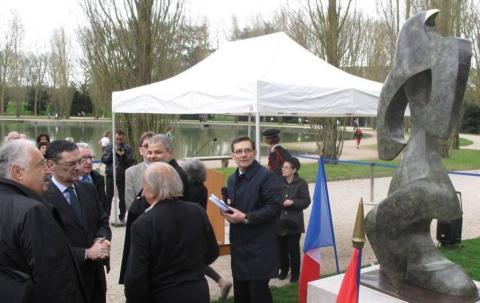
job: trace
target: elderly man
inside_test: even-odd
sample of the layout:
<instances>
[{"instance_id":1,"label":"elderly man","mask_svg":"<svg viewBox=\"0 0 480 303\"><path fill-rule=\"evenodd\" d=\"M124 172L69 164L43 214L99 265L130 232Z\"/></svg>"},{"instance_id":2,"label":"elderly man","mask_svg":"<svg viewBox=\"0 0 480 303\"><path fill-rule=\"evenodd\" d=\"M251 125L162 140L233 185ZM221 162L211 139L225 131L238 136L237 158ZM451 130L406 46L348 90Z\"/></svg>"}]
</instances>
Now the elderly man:
<instances>
[{"instance_id":1,"label":"elderly man","mask_svg":"<svg viewBox=\"0 0 480 303\"><path fill-rule=\"evenodd\" d=\"M76 264L67 240L53 217L58 217L56 210L43 204L39 195L47 190L48 180L48 170L43 156L33 143L25 140L14 140L4 144L0 149L0 241L0 264L5 267L25 273L31 276L34 287L29 294L20 294L6 287L0 283L0 302L20 302L20 296L24 295L32 300L27 302L88 302L84 296L80 272Z\"/></svg>"},{"instance_id":2,"label":"elderly man","mask_svg":"<svg viewBox=\"0 0 480 303\"><path fill-rule=\"evenodd\" d=\"M105 210L106 201L105 184L104 177L98 172L93 169L93 162L95 158L89 145L89 144L82 142L76 144L83 160L83 163L79 173L79 180L86 182L92 183L95 187L99 200L102 209Z\"/></svg>"},{"instance_id":3,"label":"elderly man","mask_svg":"<svg viewBox=\"0 0 480 303\"><path fill-rule=\"evenodd\" d=\"M207 281L204 277L205 266L213 262L219 255L217 242L208 218L203 208L199 205L183 201L179 198L182 194L182 182L173 167L165 163L152 163L144 173L142 180L144 191L144 197L150 206L145 213L134 222L131 233L132 241L131 245L132 249L128 262L125 280L125 293L129 303L184 302L206 303L210 301Z\"/></svg>"},{"instance_id":4,"label":"elderly man","mask_svg":"<svg viewBox=\"0 0 480 303\"><path fill-rule=\"evenodd\" d=\"M109 258L111 232L106 214L100 206L95 188L92 183L78 181L79 174L84 160L75 144L65 140L55 140L49 144L46 153L47 164L51 171L52 178L45 196L47 200L59 210L63 229L73 248L77 261L80 265L83 274L87 296L90 303L104 303L106 299L106 282L102 259Z\"/></svg>"},{"instance_id":5,"label":"elderly man","mask_svg":"<svg viewBox=\"0 0 480 303\"><path fill-rule=\"evenodd\" d=\"M189 186L188 177L174 158L173 145L171 140L167 135L159 134L150 138L148 142L147 157L148 163L162 162L167 163L175 169L181 179L183 187L183 195L182 199L188 201L194 201L189 190ZM141 190L137 195L129 210L127 221L121 268L120 272L119 283L123 285L130 247L130 234L131 226L136 219L144 213L144 212L149 206L143 195Z\"/></svg>"},{"instance_id":6,"label":"elderly man","mask_svg":"<svg viewBox=\"0 0 480 303\"><path fill-rule=\"evenodd\" d=\"M143 133L138 142L138 146L139 154L143 157L143 162L133 166L129 167L125 172L125 201L127 210L129 210L131 205L135 199L135 198L142 189L141 178L144 171L148 165L147 154L148 142L156 133L149 131Z\"/></svg>"},{"instance_id":7,"label":"elderly man","mask_svg":"<svg viewBox=\"0 0 480 303\"><path fill-rule=\"evenodd\" d=\"M267 303L272 302L272 296L268 285L269 279L278 276L278 253L276 221L280 212L281 204L284 199L281 188L281 181L274 173L261 166L255 159L255 143L248 137L238 137L231 143L232 156L238 166L234 174L229 177L227 185L228 191L227 202L230 206L232 213L223 212L223 215L230 223L231 263L233 278L235 302L250 302Z\"/></svg>"}]
</instances>

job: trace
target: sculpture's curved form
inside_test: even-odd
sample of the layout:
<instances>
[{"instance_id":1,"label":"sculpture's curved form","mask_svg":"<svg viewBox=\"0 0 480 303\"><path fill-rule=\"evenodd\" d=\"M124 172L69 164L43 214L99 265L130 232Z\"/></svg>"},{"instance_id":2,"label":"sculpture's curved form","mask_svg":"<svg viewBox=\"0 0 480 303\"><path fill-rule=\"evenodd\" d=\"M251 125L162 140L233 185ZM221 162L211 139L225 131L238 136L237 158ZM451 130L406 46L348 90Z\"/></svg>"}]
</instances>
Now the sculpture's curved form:
<instances>
[{"instance_id":1,"label":"sculpture's curved form","mask_svg":"<svg viewBox=\"0 0 480 303\"><path fill-rule=\"evenodd\" d=\"M432 219L458 219L462 213L454 188L441 162L440 150L438 140L447 140L457 122L470 68L471 52L471 43L466 40L450 37L444 38L435 31L435 20L439 10L430 10L418 14L409 19L404 25L397 41L395 66L385 81L381 94L377 120L378 150L380 159L393 159L404 149L404 155L390 185L388 197L371 210L366 218L366 229L367 235L381 266L382 271L392 285L399 288L406 283L438 292L461 297L475 297L479 294L474 284L461 268L444 257L438 252L431 237L430 226ZM408 103L411 114L412 132L407 144L404 139L403 118Z\"/></svg>"}]
</instances>

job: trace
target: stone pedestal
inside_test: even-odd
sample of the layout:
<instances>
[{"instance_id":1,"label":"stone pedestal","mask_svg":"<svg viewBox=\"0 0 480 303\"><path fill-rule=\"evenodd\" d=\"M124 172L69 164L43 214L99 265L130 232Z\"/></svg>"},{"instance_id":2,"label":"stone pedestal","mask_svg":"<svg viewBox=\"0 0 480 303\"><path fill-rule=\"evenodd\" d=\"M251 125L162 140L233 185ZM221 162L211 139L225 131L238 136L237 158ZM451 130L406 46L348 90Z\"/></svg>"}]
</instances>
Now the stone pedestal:
<instances>
[{"instance_id":1,"label":"stone pedestal","mask_svg":"<svg viewBox=\"0 0 480 303\"><path fill-rule=\"evenodd\" d=\"M336 298L340 288L344 275L345 274L340 274L308 283L308 292L307 303L336 303ZM400 299L366 286L360 285L360 290L359 303L389 303L412 302L439 302L437 301L432 301L404 300ZM362 269L362 274L373 275L379 270L379 265L377 265ZM465 302L476 302L473 300L468 301L462 301ZM475 281L478 288L480 283Z\"/></svg>"}]
</instances>

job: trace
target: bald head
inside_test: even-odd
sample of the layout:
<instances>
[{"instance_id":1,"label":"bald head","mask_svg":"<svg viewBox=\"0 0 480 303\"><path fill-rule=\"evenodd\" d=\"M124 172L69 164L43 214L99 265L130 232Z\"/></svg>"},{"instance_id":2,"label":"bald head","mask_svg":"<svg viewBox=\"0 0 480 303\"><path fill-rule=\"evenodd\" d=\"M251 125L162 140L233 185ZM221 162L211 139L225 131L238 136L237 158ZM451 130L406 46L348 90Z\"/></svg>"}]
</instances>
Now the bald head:
<instances>
[{"instance_id":1,"label":"bald head","mask_svg":"<svg viewBox=\"0 0 480 303\"><path fill-rule=\"evenodd\" d=\"M174 168L168 164L160 162L154 162L156 163L151 163L145 171L142 178L143 192L146 199L149 204L152 204L162 200L178 197L183 195L183 184L178 174Z\"/></svg>"},{"instance_id":2,"label":"bald head","mask_svg":"<svg viewBox=\"0 0 480 303\"><path fill-rule=\"evenodd\" d=\"M15 131L10 131L12 132L9 132L5 138L6 143L7 142L12 140L21 139L21 134Z\"/></svg>"}]
</instances>

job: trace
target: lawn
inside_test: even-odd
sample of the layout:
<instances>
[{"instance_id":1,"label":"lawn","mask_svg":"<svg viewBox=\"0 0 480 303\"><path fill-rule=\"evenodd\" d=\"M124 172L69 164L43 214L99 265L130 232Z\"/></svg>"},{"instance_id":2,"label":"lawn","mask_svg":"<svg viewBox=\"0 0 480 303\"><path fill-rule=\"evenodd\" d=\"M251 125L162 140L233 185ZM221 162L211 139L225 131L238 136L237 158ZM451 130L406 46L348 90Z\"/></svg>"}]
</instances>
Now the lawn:
<instances>
[{"instance_id":1,"label":"lawn","mask_svg":"<svg viewBox=\"0 0 480 303\"><path fill-rule=\"evenodd\" d=\"M371 175L371 167L368 165L359 165L338 163L340 164L326 164L326 173L328 181L345 180L350 179L369 178ZM467 170L480 169L480 150L473 150L464 149L460 150L452 150L449 159L444 159L443 162L447 170ZM300 170L300 176L306 180L309 184L315 182L318 168L317 163L304 163ZM375 177L391 176L395 170L391 168L375 167ZM230 167L226 168L220 168L216 170L223 173L227 176L231 175L234 171L236 167ZM373 161L376 163L381 164L398 165L399 161L395 160L393 161ZM357 161L367 164L372 161Z\"/></svg>"},{"instance_id":2,"label":"lawn","mask_svg":"<svg viewBox=\"0 0 480 303\"><path fill-rule=\"evenodd\" d=\"M448 258L459 265L462 266L472 279L476 280L480 280L480 238L475 239L462 241L462 246L459 248L441 248L440 251ZM297 303L297 283L293 283L282 287L272 287L273 302L278 303ZM226 302L233 302L233 298L229 298ZM214 301L214 302L221 303L218 301Z\"/></svg>"}]
</instances>

